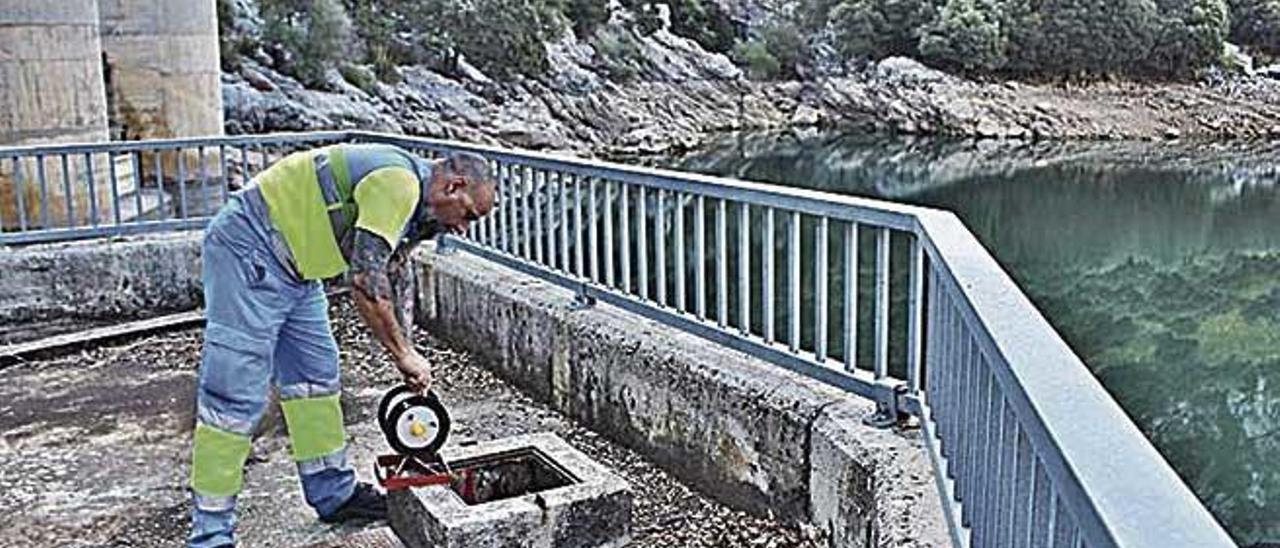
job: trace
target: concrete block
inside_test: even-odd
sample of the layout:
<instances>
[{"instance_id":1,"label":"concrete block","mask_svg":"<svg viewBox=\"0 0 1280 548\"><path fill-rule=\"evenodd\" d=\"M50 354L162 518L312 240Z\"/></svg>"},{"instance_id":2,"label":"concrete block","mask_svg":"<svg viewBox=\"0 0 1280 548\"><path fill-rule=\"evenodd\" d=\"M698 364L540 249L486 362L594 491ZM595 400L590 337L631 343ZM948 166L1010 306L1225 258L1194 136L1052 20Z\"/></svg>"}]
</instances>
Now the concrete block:
<instances>
[{"instance_id":1,"label":"concrete block","mask_svg":"<svg viewBox=\"0 0 1280 548\"><path fill-rule=\"evenodd\" d=\"M592 428L650 456L655 462L724 502L759 515L772 515L791 521L803 521L807 512L807 453L810 424L824 406L845 397L837 390L739 353L611 307L603 306L567 315L568 382L561 410Z\"/></svg>"},{"instance_id":2,"label":"concrete block","mask_svg":"<svg viewBox=\"0 0 1280 548\"><path fill-rule=\"evenodd\" d=\"M823 409L813 426L810 457L809 492L812 523L827 533L832 546L867 547L888 546L914 548L950 546L949 533L927 455L917 430L906 432L873 428L863 424L862 419L874 413L874 403L854 400L839 403Z\"/></svg>"},{"instance_id":3,"label":"concrete block","mask_svg":"<svg viewBox=\"0 0 1280 548\"><path fill-rule=\"evenodd\" d=\"M6 114L0 118L0 144L26 144L65 141L107 141L106 97L101 61L101 43L96 21L98 13L96 0L69 0L61 2L32 2L21 0L0 0L0 83L0 111Z\"/></svg>"},{"instance_id":4,"label":"concrete block","mask_svg":"<svg viewBox=\"0 0 1280 548\"><path fill-rule=\"evenodd\" d=\"M541 472L519 467L500 469L487 476L474 475L470 485L432 486L391 492L389 497L390 525L407 548L610 548L623 546L630 541L631 497L627 483L552 434L542 433L501 439L472 446L449 448L442 452L442 458L457 470L464 470L470 462L534 451L552 465ZM522 493L515 497L499 498L504 490ZM549 488L535 487L526 493L526 486L544 486Z\"/></svg>"},{"instance_id":5,"label":"concrete block","mask_svg":"<svg viewBox=\"0 0 1280 548\"><path fill-rule=\"evenodd\" d=\"M454 266L464 259L469 264L476 260L460 254L441 256L430 246L423 245L416 257L421 266L420 285L423 289L419 302L420 321L430 332L455 342L473 352L499 375L542 401L550 401L554 340L565 311L562 305L572 294L561 289L537 282L506 269L459 269Z\"/></svg>"},{"instance_id":6,"label":"concrete block","mask_svg":"<svg viewBox=\"0 0 1280 548\"><path fill-rule=\"evenodd\" d=\"M102 240L34 246L0 252L0 268L5 274L0 280L0 324L13 324L51 319L106 319L117 320L196 309L201 301L201 231L108 241Z\"/></svg>"},{"instance_id":7,"label":"concrete block","mask_svg":"<svg viewBox=\"0 0 1280 548\"><path fill-rule=\"evenodd\" d=\"M422 276L435 291L429 307L436 315L426 318L429 330L480 355L499 375L592 429L644 454L685 481L716 494L717 499L758 514L802 521L807 514L807 450L809 427L821 407L846 395L822 384L607 305L578 311L568 309L573 293L460 253L443 257L427 250L418 257L427 263Z\"/></svg>"}]
</instances>

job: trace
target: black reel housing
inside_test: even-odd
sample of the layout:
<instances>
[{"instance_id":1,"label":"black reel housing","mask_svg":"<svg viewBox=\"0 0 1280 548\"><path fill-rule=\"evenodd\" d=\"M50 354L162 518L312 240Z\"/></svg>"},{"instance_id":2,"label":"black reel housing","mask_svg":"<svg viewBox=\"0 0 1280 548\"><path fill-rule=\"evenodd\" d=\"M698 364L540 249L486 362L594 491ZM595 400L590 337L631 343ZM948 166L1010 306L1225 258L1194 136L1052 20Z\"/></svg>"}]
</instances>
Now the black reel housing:
<instances>
[{"instance_id":1,"label":"black reel housing","mask_svg":"<svg viewBox=\"0 0 1280 548\"><path fill-rule=\"evenodd\" d=\"M383 396L378 409L378 424L392 449L400 454L426 460L431 460L444 444L450 431L451 421L450 416L434 392L428 391L426 395L419 394L402 385L392 389Z\"/></svg>"}]
</instances>

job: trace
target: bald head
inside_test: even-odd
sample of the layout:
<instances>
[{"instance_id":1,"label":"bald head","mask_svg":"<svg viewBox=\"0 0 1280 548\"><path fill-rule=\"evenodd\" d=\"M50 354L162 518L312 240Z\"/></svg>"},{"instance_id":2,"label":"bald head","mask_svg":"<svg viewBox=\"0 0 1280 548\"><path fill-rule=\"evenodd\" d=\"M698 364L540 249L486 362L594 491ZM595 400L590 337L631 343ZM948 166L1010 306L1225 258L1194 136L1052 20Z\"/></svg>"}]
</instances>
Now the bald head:
<instances>
[{"instance_id":1,"label":"bald head","mask_svg":"<svg viewBox=\"0 0 1280 548\"><path fill-rule=\"evenodd\" d=\"M496 203L496 184L488 161L480 155L466 152L455 152L437 162L428 196L428 204L434 217L449 230L456 233L464 232L471 221L477 220L490 212Z\"/></svg>"},{"instance_id":2,"label":"bald head","mask_svg":"<svg viewBox=\"0 0 1280 548\"><path fill-rule=\"evenodd\" d=\"M470 185L478 185L493 184L493 178L488 161L478 154L466 152L451 153L441 161L441 166L445 172L464 178Z\"/></svg>"}]
</instances>

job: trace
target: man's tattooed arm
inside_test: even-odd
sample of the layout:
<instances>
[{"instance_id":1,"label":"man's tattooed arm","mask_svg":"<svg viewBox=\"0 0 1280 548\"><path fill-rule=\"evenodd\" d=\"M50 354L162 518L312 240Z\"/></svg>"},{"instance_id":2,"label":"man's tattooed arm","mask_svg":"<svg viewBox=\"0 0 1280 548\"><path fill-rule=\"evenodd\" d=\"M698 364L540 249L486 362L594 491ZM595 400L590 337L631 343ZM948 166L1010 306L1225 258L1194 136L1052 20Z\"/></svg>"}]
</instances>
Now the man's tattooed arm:
<instances>
[{"instance_id":1,"label":"man's tattooed arm","mask_svg":"<svg viewBox=\"0 0 1280 548\"><path fill-rule=\"evenodd\" d=\"M388 276L390 281L392 293L392 302L397 321L406 339L412 341L414 320L416 283L411 263L412 246L402 245L393 252L388 265Z\"/></svg>"},{"instance_id":2,"label":"man's tattooed arm","mask_svg":"<svg viewBox=\"0 0 1280 548\"><path fill-rule=\"evenodd\" d=\"M388 266L392 257L392 249L384 239L366 230L357 228L352 247L352 283L357 307L362 317L376 337L398 362L414 350L396 314L396 301Z\"/></svg>"}]
</instances>

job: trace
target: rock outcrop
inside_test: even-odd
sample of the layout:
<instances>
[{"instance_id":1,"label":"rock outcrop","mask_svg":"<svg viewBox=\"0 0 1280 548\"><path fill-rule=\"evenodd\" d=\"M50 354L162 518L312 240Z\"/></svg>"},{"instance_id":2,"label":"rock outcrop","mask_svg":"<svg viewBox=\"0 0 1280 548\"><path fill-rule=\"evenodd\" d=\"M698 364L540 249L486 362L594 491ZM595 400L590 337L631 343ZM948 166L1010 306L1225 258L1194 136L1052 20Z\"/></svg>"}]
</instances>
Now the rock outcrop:
<instances>
[{"instance_id":1,"label":"rock outcrop","mask_svg":"<svg viewBox=\"0 0 1280 548\"><path fill-rule=\"evenodd\" d=\"M938 71L909 58L888 58L847 75L796 82L750 82L726 56L705 52L695 43L663 29L644 37L613 23L608 30L627 42L628 56L606 59L589 43L579 41L570 34L547 46L550 69L544 77L496 81L465 63L449 77L419 66L401 67L402 81L393 85L379 82L361 89L346 82L337 70L329 71L327 91L311 89L249 57L241 61L239 71L223 74L223 93L228 133L359 128L537 149L612 156L671 154L695 147L712 134L730 130L837 126L854 130L983 138L1160 139L1280 137L1280 81L1260 76L1223 75L1200 82L1160 84L1098 83L1081 86L976 81ZM631 75L620 83L617 71Z\"/></svg>"}]
</instances>

